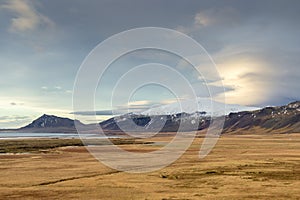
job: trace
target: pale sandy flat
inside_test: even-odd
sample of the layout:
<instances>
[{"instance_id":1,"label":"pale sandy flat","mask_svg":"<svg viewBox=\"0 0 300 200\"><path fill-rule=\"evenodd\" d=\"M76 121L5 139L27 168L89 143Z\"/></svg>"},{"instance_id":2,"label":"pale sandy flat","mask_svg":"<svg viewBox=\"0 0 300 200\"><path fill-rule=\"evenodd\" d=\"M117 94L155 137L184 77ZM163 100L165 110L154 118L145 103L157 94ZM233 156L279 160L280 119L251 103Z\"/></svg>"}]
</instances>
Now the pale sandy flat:
<instances>
[{"instance_id":1,"label":"pale sandy flat","mask_svg":"<svg viewBox=\"0 0 300 200\"><path fill-rule=\"evenodd\" d=\"M300 134L290 134L288 135L257 135L223 136L211 153L206 158L199 160L198 155L199 147L203 138L196 139L193 145L177 162L159 171L143 174L129 174L111 169L103 165L87 152L84 147L62 147L43 153L22 154L14 155L0 155L0 199L300 199ZM138 152L152 151L159 147L158 142L153 145L125 145L121 147L128 150ZM169 141L164 137L151 140L159 142Z\"/></svg>"}]
</instances>

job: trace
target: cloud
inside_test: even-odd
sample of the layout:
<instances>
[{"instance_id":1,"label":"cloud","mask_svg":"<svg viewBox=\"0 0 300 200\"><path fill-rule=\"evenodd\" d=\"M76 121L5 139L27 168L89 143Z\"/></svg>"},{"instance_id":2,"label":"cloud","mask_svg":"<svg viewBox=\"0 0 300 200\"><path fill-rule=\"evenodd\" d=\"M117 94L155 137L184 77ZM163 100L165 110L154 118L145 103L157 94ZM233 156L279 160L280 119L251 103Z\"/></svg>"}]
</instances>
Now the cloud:
<instances>
[{"instance_id":1,"label":"cloud","mask_svg":"<svg viewBox=\"0 0 300 200\"><path fill-rule=\"evenodd\" d=\"M217 19L212 16L211 15L210 17L211 13L206 11L205 13L205 11L203 12L197 13L194 18L194 22L196 26L208 26L214 23L215 23L216 20Z\"/></svg>"},{"instance_id":2,"label":"cloud","mask_svg":"<svg viewBox=\"0 0 300 200\"><path fill-rule=\"evenodd\" d=\"M226 103L260 106L273 105L282 105L300 98L299 92L300 87L299 82L299 50L299 38L295 33L300 31L299 23L295 20L300 15L296 10L300 5L283 9L279 12L273 11L273 8L279 9L285 5L278 5L272 8L268 8L258 7L254 5L251 9L246 6L237 5L232 8L216 7L203 9L194 15L194 17L187 25L178 27L178 30L184 32L192 37L205 47L215 62L222 80L214 80L207 84L220 87L222 82L226 89L225 93L216 94L216 97L226 94ZM203 66L200 70L207 70Z\"/></svg>"},{"instance_id":3,"label":"cloud","mask_svg":"<svg viewBox=\"0 0 300 200\"><path fill-rule=\"evenodd\" d=\"M46 86L42 86L41 89L43 93L46 93L59 94L63 93L68 94L72 94L72 90L67 90L60 86L50 87Z\"/></svg>"},{"instance_id":4,"label":"cloud","mask_svg":"<svg viewBox=\"0 0 300 200\"><path fill-rule=\"evenodd\" d=\"M238 24L239 22L239 13L234 8L230 7L223 7L221 8L213 8L202 10L197 13L194 15L194 19L192 25L188 26L179 26L175 29L177 30L184 33L189 34L199 31L199 29L214 27L219 27L217 28L224 27L231 27Z\"/></svg>"},{"instance_id":5,"label":"cloud","mask_svg":"<svg viewBox=\"0 0 300 200\"><path fill-rule=\"evenodd\" d=\"M4 127L8 128L8 127L12 128L16 128L24 125L25 124L30 123L32 119L32 117L28 116L23 116L16 115L12 116L0 116L0 128L4 128Z\"/></svg>"},{"instance_id":6,"label":"cloud","mask_svg":"<svg viewBox=\"0 0 300 200\"><path fill-rule=\"evenodd\" d=\"M238 15L236 10L230 7L224 7L226 8L218 9L210 9L201 11L195 15L194 20L195 27L196 26L202 26L204 27L214 25L232 25L236 23L238 18L237 17Z\"/></svg>"},{"instance_id":7,"label":"cloud","mask_svg":"<svg viewBox=\"0 0 300 200\"><path fill-rule=\"evenodd\" d=\"M130 102L126 105L117 106L117 108L112 110L107 110L87 111L81 111L71 112L70 114L80 115L85 116L90 116L94 115L101 116L111 116L120 115L132 112L135 113L140 113L151 108L155 107L159 107L159 106L171 104L181 100L183 99L177 99L173 98L175 99L166 99L159 102L156 102L145 100L134 101Z\"/></svg>"},{"instance_id":8,"label":"cloud","mask_svg":"<svg viewBox=\"0 0 300 200\"><path fill-rule=\"evenodd\" d=\"M13 106L23 106L25 104L21 102L10 102L10 105Z\"/></svg>"},{"instance_id":9,"label":"cloud","mask_svg":"<svg viewBox=\"0 0 300 200\"><path fill-rule=\"evenodd\" d=\"M148 105L152 102L145 100L141 100L139 101L132 101L128 103L128 106L139 106L144 105Z\"/></svg>"},{"instance_id":10,"label":"cloud","mask_svg":"<svg viewBox=\"0 0 300 200\"><path fill-rule=\"evenodd\" d=\"M85 116L98 115L113 115L114 112L111 110L102 110L98 111L84 111L72 112L69 114L81 115Z\"/></svg>"},{"instance_id":11,"label":"cloud","mask_svg":"<svg viewBox=\"0 0 300 200\"><path fill-rule=\"evenodd\" d=\"M233 103L260 104L283 104L289 100L282 98L290 98L299 99L299 68L299 39L298 34L300 30L299 13L300 1L294 1L290 3L274 0L271 7L269 1L241 1L235 0L230 4L233 8L227 8L223 12L223 8L230 5L224 1L191 1L187 3L183 1L175 1L172 6L166 7L161 4L143 1L135 2L135 9L123 2L117 4L110 1L101 1L93 0L88 3L81 1L67 1L7 0L1 0L0 5L0 22L1 26L0 34L1 70L0 89L2 96L9 98L3 101L3 106L6 110L1 110L2 115L20 114L21 106L10 106L10 102L25 102L28 107L35 107L22 112L25 116L32 112L46 112L43 110L53 108L71 111L72 107L71 90L65 95L61 92L50 92L54 86L60 85L69 90L73 83L76 72L82 61L91 49L99 42L114 34L132 27L155 26L170 28L175 28L181 25L183 29L208 50L217 63L226 85L231 91L227 91L227 100ZM110 98L101 99L95 110L110 109ZM54 20L56 24L53 30L44 26L50 26L42 19L36 19L43 15ZM17 20L24 17L31 25L21 26L14 24L12 18ZM25 38L4 30L9 27L17 31L25 30ZM30 51L31 44L43 50L37 54ZM143 61L153 60L160 55L149 53L152 57L143 57ZM120 72L116 70L106 79L113 80ZM147 99L156 98L161 96L148 93ZM46 86L36 93L36 87L44 85ZM106 91L112 91L111 85L107 84ZM72 9L77 10L76 14L68 12ZM59 115L63 112L59 111L52 113ZM27 9L21 9L19 5L23 5ZM237 46L230 50L228 46ZM112 10L117 15L111 16ZM242 56L250 59L239 59ZM212 78L213 84L218 84ZM143 75L135 78L142 79ZM269 63L260 62L264 60ZM203 86L199 83L199 88ZM222 54L221 58L217 57Z\"/></svg>"},{"instance_id":12,"label":"cloud","mask_svg":"<svg viewBox=\"0 0 300 200\"><path fill-rule=\"evenodd\" d=\"M55 86L54 88L57 90L62 90L62 87L60 86Z\"/></svg>"},{"instance_id":13,"label":"cloud","mask_svg":"<svg viewBox=\"0 0 300 200\"><path fill-rule=\"evenodd\" d=\"M39 27L49 27L54 26L54 22L36 10L33 4L33 1L25 0L7 0L5 4L1 5L0 9L1 8L10 12L15 16L11 19L11 24L9 30L15 32L19 32L32 31L38 28Z\"/></svg>"},{"instance_id":14,"label":"cloud","mask_svg":"<svg viewBox=\"0 0 300 200\"><path fill-rule=\"evenodd\" d=\"M16 115L14 116L0 116L0 120L1 122L5 121L6 122L10 121L23 120L27 120L32 118L28 116L20 116Z\"/></svg>"}]
</instances>

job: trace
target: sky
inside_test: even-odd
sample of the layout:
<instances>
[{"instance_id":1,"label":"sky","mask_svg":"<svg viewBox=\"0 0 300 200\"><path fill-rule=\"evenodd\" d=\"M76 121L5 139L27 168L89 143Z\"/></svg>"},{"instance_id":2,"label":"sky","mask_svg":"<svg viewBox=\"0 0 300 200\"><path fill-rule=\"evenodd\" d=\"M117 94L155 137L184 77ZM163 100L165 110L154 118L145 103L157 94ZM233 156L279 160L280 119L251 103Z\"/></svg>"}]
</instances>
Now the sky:
<instances>
[{"instance_id":1,"label":"sky","mask_svg":"<svg viewBox=\"0 0 300 200\"><path fill-rule=\"evenodd\" d=\"M208 1L196 0L192 1L170 0L161 1L155 0L150 1L142 0L88 0L0 0L0 128L11 128L23 126L44 113L72 118L72 95L74 82L78 71L83 61L93 48L109 37L120 32L139 27L160 27L172 29L186 34L201 44L206 50L214 61L221 78L210 84L215 85L216 96L224 94L226 98L226 103L260 107L270 105L282 105L300 99L299 89L300 65L300 1L296 0L225 0L221 1L215 0ZM103 83L97 90L96 108L99 112L99 119L110 116L111 107L108 94L126 67L156 60L177 66L181 73L185 74L191 81L195 78L191 70L179 66L186 65L173 55L161 56L165 53L148 51L133 53L126 58L119 59L107 73ZM150 107L154 105L174 102L174 94L165 88L153 85L142 88L130 97L132 108ZM120 110L126 108L120 94L115 106ZM218 90L220 80L226 90ZM204 85L199 84L199 93L206 93L201 90Z\"/></svg>"}]
</instances>

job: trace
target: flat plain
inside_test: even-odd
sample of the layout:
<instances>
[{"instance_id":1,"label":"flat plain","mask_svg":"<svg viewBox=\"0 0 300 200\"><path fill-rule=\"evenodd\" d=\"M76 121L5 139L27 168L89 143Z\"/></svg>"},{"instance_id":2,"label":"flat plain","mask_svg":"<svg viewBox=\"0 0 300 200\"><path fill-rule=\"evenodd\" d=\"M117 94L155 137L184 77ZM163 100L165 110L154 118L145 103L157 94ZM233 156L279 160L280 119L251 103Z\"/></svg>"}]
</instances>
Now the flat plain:
<instances>
[{"instance_id":1,"label":"flat plain","mask_svg":"<svg viewBox=\"0 0 300 200\"><path fill-rule=\"evenodd\" d=\"M300 199L300 134L296 134L246 135L224 135L219 139L217 144L209 155L203 159L199 159L198 154L203 138L196 138L191 146L181 158L166 168L150 173L132 174L111 169L97 160L82 146L67 146L77 144L76 140L66 146L62 145L56 146L51 144L51 148L32 151L32 146L29 152L9 153L0 153L0 199ZM162 143L171 140L168 136L149 139L143 139L132 144L126 143L120 146L129 151L141 152L150 151L160 148Z\"/></svg>"}]
</instances>

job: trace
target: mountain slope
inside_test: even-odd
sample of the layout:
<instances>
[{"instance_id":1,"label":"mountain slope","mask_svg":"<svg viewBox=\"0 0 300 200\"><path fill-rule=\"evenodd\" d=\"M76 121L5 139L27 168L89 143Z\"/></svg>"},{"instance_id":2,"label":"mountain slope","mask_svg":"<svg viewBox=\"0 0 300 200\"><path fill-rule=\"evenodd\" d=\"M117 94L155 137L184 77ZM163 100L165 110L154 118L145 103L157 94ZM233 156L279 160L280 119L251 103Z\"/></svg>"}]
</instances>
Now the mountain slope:
<instances>
[{"instance_id":1,"label":"mountain slope","mask_svg":"<svg viewBox=\"0 0 300 200\"><path fill-rule=\"evenodd\" d=\"M247 130L255 128L255 127L264 129L267 132L275 131L283 133L290 132L300 132L300 101L296 101L285 106L272 107L268 107L258 110L249 112L249 111L234 113L229 114L226 118L224 126L224 132L231 132L239 130Z\"/></svg>"}]
</instances>

